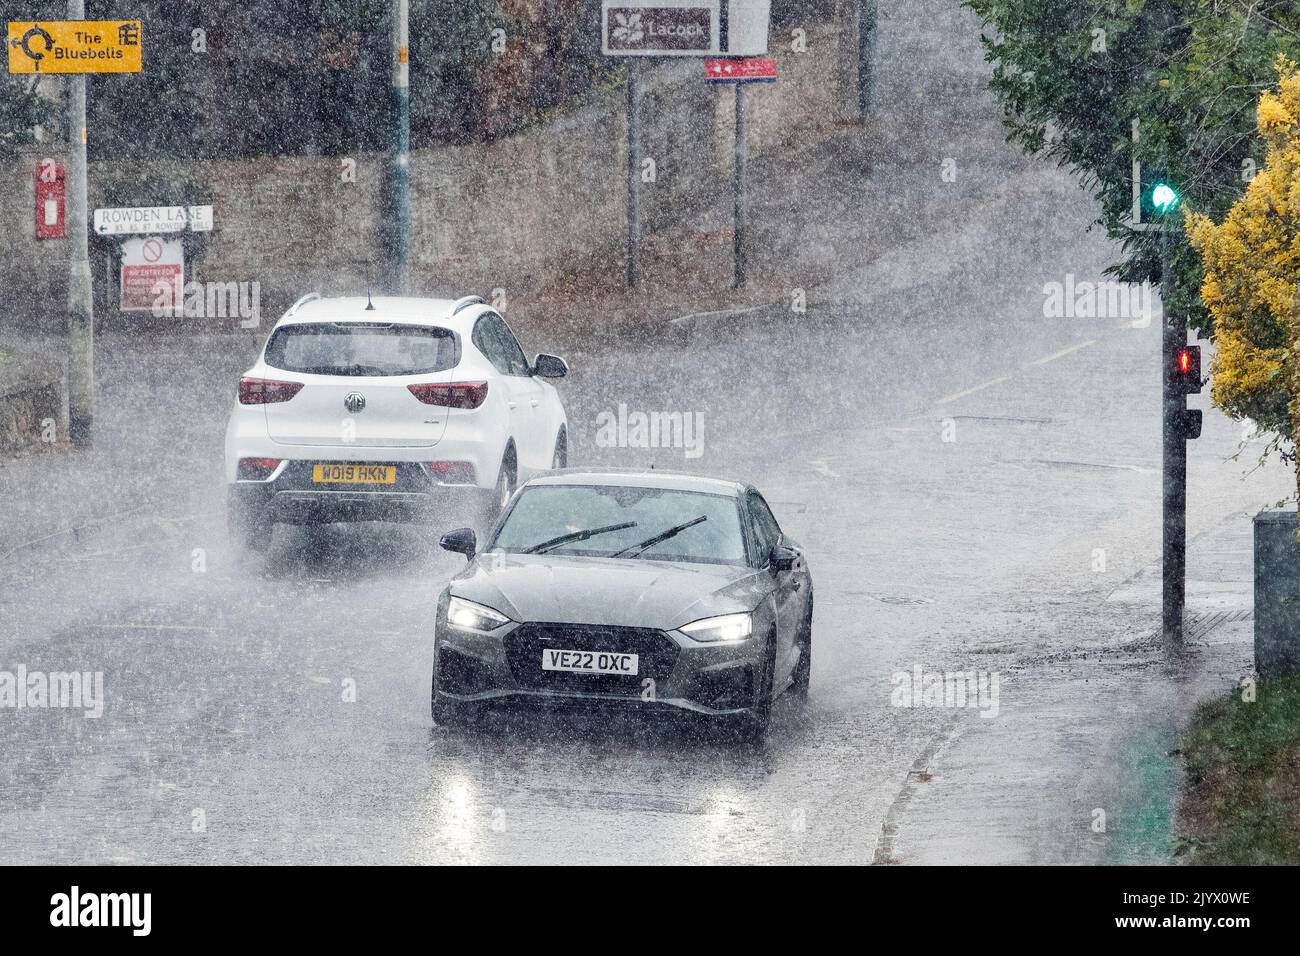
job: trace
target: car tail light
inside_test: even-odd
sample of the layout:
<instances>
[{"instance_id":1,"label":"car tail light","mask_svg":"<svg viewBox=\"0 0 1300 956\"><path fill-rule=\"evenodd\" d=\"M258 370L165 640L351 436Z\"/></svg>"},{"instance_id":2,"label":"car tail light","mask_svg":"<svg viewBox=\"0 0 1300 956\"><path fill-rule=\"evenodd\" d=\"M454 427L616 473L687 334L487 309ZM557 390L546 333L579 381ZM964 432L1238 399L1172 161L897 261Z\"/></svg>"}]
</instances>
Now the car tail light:
<instances>
[{"instance_id":1,"label":"car tail light","mask_svg":"<svg viewBox=\"0 0 1300 956\"><path fill-rule=\"evenodd\" d=\"M281 463L281 459L271 458L240 458L238 465L238 479L243 480L263 480L269 477Z\"/></svg>"},{"instance_id":2,"label":"car tail light","mask_svg":"<svg viewBox=\"0 0 1300 956\"><path fill-rule=\"evenodd\" d=\"M407 387L419 401L425 404L455 408L474 409L482 405L488 392L488 382L476 382L411 384Z\"/></svg>"},{"instance_id":3,"label":"car tail light","mask_svg":"<svg viewBox=\"0 0 1300 956\"><path fill-rule=\"evenodd\" d=\"M290 400L303 387L303 383L252 378L241 378L239 385L239 403L248 405L278 403Z\"/></svg>"},{"instance_id":4,"label":"car tail light","mask_svg":"<svg viewBox=\"0 0 1300 956\"><path fill-rule=\"evenodd\" d=\"M474 483L476 476L474 465L469 462L443 461L426 462L426 466L433 477L440 482L462 484L469 484Z\"/></svg>"}]
</instances>

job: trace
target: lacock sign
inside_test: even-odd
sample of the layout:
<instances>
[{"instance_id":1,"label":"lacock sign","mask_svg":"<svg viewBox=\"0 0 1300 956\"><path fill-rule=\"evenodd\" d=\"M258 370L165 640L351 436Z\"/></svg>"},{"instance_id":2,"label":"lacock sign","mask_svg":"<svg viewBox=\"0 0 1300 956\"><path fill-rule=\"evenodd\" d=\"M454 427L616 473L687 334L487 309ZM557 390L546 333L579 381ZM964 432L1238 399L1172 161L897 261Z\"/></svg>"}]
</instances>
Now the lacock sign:
<instances>
[{"instance_id":1,"label":"lacock sign","mask_svg":"<svg viewBox=\"0 0 1300 956\"><path fill-rule=\"evenodd\" d=\"M766 53L770 14L770 0L602 0L602 50L608 56L708 56L712 55L755 56Z\"/></svg>"},{"instance_id":2,"label":"lacock sign","mask_svg":"<svg viewBox=\"0 0 1300 956\"><path fill-rule=\"evenodd\" d=\"M608 55L701 55L717 51L719 11L717 3L675 3L670 0L658 0L654 3L643 5L625 0L604 3L604 52Z\"/></svg>"}]
</instances>

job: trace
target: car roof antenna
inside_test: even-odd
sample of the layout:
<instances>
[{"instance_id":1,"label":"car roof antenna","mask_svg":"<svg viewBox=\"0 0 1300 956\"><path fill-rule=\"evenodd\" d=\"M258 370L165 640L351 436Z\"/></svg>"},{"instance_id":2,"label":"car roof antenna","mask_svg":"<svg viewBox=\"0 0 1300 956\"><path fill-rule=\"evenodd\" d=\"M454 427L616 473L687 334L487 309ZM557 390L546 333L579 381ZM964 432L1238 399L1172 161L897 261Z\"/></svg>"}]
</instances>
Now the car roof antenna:
<instances>
[{"instance_id":1,"label":"car roof antenna","mask_svg":"<svg viewBox=\"0 0 1300 956\"><path fill-rule=\"evenodd\" d=\"M368 289L367 293L367 297L368 303L366 307L365 311L375 311L375 307L372 299L370 290Z\"/></svg>"}]
</instances>

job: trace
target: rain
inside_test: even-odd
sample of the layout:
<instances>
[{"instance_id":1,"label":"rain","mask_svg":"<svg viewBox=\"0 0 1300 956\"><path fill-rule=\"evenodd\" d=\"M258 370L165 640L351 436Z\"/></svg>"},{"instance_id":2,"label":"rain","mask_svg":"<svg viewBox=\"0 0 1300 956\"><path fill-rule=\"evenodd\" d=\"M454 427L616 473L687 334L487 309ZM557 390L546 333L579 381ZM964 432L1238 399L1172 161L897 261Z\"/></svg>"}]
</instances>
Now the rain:
<instances>
[{"instance_id":1,"label":"rain","mask_svg":"<svg viewBox=\"0 0 1300 956\"><path fill-rule=\"evenodd\" d=\"M1300 863L1300 559L1295 512L1300 298L1300 11L1288 0L967 0L251 0L2 0L8 68L0 88L0 864L1166 865Z\"/></svg>"}]
</instances>

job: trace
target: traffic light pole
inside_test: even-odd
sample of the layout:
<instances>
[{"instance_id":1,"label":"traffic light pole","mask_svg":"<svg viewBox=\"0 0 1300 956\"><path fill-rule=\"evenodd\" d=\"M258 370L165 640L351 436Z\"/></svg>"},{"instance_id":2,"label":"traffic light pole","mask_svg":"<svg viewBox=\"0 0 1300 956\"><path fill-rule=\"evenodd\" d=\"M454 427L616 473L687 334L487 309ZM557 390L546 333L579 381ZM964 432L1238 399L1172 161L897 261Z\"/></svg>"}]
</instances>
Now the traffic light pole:
<instances>
[{"instance_id":1,"label":"traffic light pole","mask_svg":"<svg viewBox=\"0 0 1300 956\"><path fill-rule=\"evenodd\" d=\"M1186 493L1187 443L1183 430L1186 396L1175 388L1175 367L1171 357L1186 345L1187 329L1185 317L1176 315L1172 307L1173 285L1169 229L1163 223L1160 228L1162 313L1163 317L1162 341L1163 475L1163 570L1162 631L1165 641L1177 645L1182 644L1185 601Z\"/></svg>"}]
</instances>

